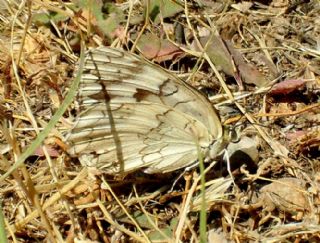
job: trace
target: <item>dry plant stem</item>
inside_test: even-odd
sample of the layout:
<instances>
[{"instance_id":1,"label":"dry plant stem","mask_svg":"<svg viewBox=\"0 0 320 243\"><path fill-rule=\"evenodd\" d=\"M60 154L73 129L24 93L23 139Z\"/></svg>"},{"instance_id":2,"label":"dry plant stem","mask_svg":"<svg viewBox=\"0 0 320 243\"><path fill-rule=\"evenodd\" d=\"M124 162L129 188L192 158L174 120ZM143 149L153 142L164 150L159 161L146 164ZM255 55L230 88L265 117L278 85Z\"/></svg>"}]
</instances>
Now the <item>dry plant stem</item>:
<instances>
[{"instance_id":1,"label":"dry plant stem","mask_svg":"<svg viewBox=\"0 0 320 243\"><path fill-rule=\"evenodd\" d=\"M71 190L79 184L79 182L85 180L85 179L87 176L87 169L84 168L84 169L80 171L76 178L69 183L60 190L61 191L54 194L48 199L47 199L45 203L43 204L42 209L45 210L56 202L61 199L61 194L65 194ZM22 220L16 223L15 225L16 229L19 229L26 225L29 222L35 218L39 216L39 212L36 210L35 210L32 212Z\"/></svg>"},{"instance_id":2,"label":"dry plant stem","mask_svg":"<svg viewBox=\"0 0 320 243\"><path fill-rule=\"evenodd\" d=\"M297 52L299 53L307 51L309 55L314 57L316 58L320 58L320 53L314 50L311 51L310 49L303 47L300 48L302 49L300 50L295 48L287 45L285 44L283 44L284 47L291 51ZM299 44L301 47L301 45L302 44L296 43L294 44Z\"/></svg>"},{"instance_id":3,"label":"dry plant stem","mask_svg":"<svg viewBox=\"0 0 320 243\"><path fill-rule=\"evenodd\" d=\"M128 31L130 24L131 17L133 9L133 1L130 0L129 3L129 8L128 17L125 28L124 32L124 36L127 37L128 33ZM128 41L126 38L126 45Z\"/></svg>"},{"instance_id":4,"label":"dry plant stem","mask_svg":"<svg viewBox=\"0 0 320 243\"><path fill-rule=\"evenodd\" d=\"M146 217L149 223L153 226L155 230L161 234L161 236L165 238L166 240L166 242L175 242L171 239L159 229L159 227L154 223L152 219L150 219L150 218L147 211L145 210L143 204L142 206L141 200L138 200L138 204L140 205L140 208ZM133 187L136 198L139 198L139 196L137 192L136 187L134 184Z\"/></svg>"},{"instance_id":5,"label":"dry plant stem","mask_svg":"<svg viewBox=\"0 0 320 243\"><path fill-rule=\"evenodd\" d=\"M225 216L222 219L222 227L224 228L224 232L228 232L227 227L231 227L233 224L233 219L232 221L233 216L230 214L229 209L225 209L227 208L223 205L221 209L222 213Z\"/></svg>"},{"instance_id":6,"label":"dry plant stem","mask_svg":"<svg viewBox=\"0 0 320 243\"><path fill-rule=\"evenodd\" d=\"M4 218L6 227L7 231L8 229L9 234L7 237L8 239L10 234L11 238L11 240L15 243L17 243L18 242L16 238L16 236L13 231L12 228L6 219L7 218Z\"/></svg>"},{"instance_id":7,"label":"dry plant stem","mask_svg":"<svg viewBox=\"0 0 320 243\"><path fill-rule=\"evenodd\" d=\"M234 231L235 229L236 222L238 218L238 216L240 212L240 208L241 208L239 204L235 204L236 210L235 214L234 212L232 223L230 225L230 234L232 238L233 238L233 237L235 233Z\"/></svg>"},{"instance_id":8,"label":"dry plant stem","mask_svg":"<svg viewBox=\"0 0 320 243\"><path fill-rule=\"evenodd\" d=\"M270 90L272 88L270 87L263 87L258 89L253 92L247 92L241 91L233 93L234 99L235 101L246 98L247 97L259 94L263 94ZM226 94L218 94L212 97L208 97L211 102L218 102L215 100L219 100L223 99L226 101L222 101L219 105L224 104L230 104L233 102L229 100L228 99L228 95ZM271 82L273 83L280 79L278 78L273 81Z\"/></svg>"},{"instance_id":9,"label":"dry plant stem","mask_svg":"<svg viewBox=\"0 0 320 243\"><path fill-rule=\"evenodd\" d=\"M186 20L189 28L192 32L194 39L195 37L195 41L196 41L198 46L201 46L200 42L197 37L196 31L193 28L190 21L189 16L189 12L187 4L187 1L184 1L185 5L184 12L185 10Z\"/></svg>"},{"instance_id":10,"label":"dry plant stem","mask_svg":"<svg viewBox=\"0 0 320 243\"><path fill-rule=\"evenodd\" d=\"M191 200L193 195L200 180L200 176L197 176L194 172L194 182L191 187L184 204L181 211L180 210L179 222L177 226L177 228L175 232L175 242L178 243L180 242L181 235L185 225L185 223L190 207Z\"/></svg>"},{"instance_id":11,"label":"dry plant stem","mask_svg":"<svg viewBox=\"0 0 320 243\"><path fill-rule=\"evenodd\" d=\"M193 224L192 226L190 220L187 218L185 218L185 224L188 228L190 231L192 235L192 237L189 242L193 242L192 239L196 239L193 241L198 242L200 242L197 239L197 234L194 230L193 228L194 228ZM180 215L181 213L181 209L180 205L174 204L173 205L175 208L179 213ZM180 242L178 243L183 242L179 240L179 241L176 240L175 242Z\"/></svg>"},{"instance_id":12,"label":"dry plant stem","mask_svg":"<svg viewBox=\"0 0 320 243\"><path fill-rule=\"evenodd\" d=\"M316 104L315 104L305 107L305 108L294 111L282 113L265 113L255 114L254 116L255 118L264 117L276 117L291 116L301 114L308 111L312 110L312 109L320 107L320 103ZM237 116L230 118L225 121L224 124L229 124L234 123L240 120L242 116Z\"/></svg>"},{"instance_id":13,"label":"dry plant stem","mask_svg":"<svg viewBox=\"0 0 320 243\"><path fill-rule=\"evenodd\" d=\"M27 32L32 20L31 18L32 14L31 11L31 7L32 3L31 0L27 0L28 19L27 20L26 25L24 27L24 31L22 37L22 39L18 56L16 63L17 61L17 67L21 66L20 65L20 62L22 54L25 41ZM14 27L14 26L15 25L11 26Z\"/></svg>"},{"instance_id":14,"label":"dry plant stem","mask_svg":"<svg viewBox=\"0 0 320 243\"><path fill-rule=\"evenodd\" d=\"M297 115L305 112L308 111L312 110L312 109L320 107L320 103L318 103L316 104L310 105L301 109L295 111L280 113L267 113L255 115L255 117L277 117L288 116Z\"/></svg>"},{"instance_id":15,"label":"dry plant stem","mask_svg":"<svg viewBox=\"0 0 320 243\"><path fill-rule=\"evenodd\" d=\"M199 55L196 63L194 66L194 67L198 67L194 70L193 70L192 74L187 78L186 82L187 82L193 79L193 78L201 68L205 62L205 60L203 59L202 52L200 56ZM195 35L195 32L192 28L192 30L194 33Z\"/></svg>"},{"instance_id":16,"label":"dry plant stem","mask_svg":"<svg viewBox=\"0 0 320 243\"><path fill-rule=\"evenodd\" d=\"M59 228L58 229L54 223L53 226L52 224L54 234L57 242L59 243L62 242L66 242L65 239L64 240L61 234L61 232Z\"/></svg>"},{"instance_id":17,"label":"dry plant stem","mask_svg":"<svg viewBox=\"0 0 320 243\"><path fill-rule=\"evenodd\" d=\"M47 230L52 241L55 242L55 241L49 221L46 216L44 212L42 210L40 201L37 193L35 189L32 181L27 170L26 169L24 165L21 170L27 183L29 190L27 194L32 203L36 207L39 212L42 221L46 227L45 227ZM22 87L20 78L18 74L18 66L15 61L13 55L13 39L14 41L13 35L14 31L15 21L17 18L19 11L18 11L14 18L11 31L11 53L12 65L19 89L20 95L22 96L30 121L33 125L38 134L38 130L37 123L32 113L26 98L25 95L24 91ZM22 42L22 44L20 48L18 63L21 57L24 42ZM25 38L27 31L28 25L28 21L25 27L24 35L23 36L23 40L25 40ZM15 154L15 159L19 158L20 152L19 154ZM20 6L21 9L24 5L24 1ZM29 14L31 14L30 9L31 6L29 4ZM30 15L28 19L31 19Z\"/></svg>"},{"instance_id":18,"label":"dry plant stem","mask_svg":"<svg viewBox=\"0 0 320 243\"><path fill-rule=\"evenodd\" d=\"M18 67L15 61L13 54L13 44L15 29L14 31L15 22L18 16L19 12L19 10L14 17L12 26L11 31L11 49L10 53L11 55L12 65L15 77L18 85L19 91L24 103L28 116L29 120L37 132L38 130L37 123L34 117L30 108L26 97L24 91L22 87L20 78L18 74ZM24 6L23 1L22 4L19 6L22 8ZM21 46L19 52L21 52L23 48L23 46Z\"/></svg>"},{"instance_id":19,"label":"dry plant stem","mask_svg":"<svg viewBox=\"0 0 320 243\"><path fill-rule=\"evenodd\" d=\"M186 220L186 224L188 228L192 235L191 239L190 237L190 242L194 242L199 243L197 242L204 243L206 242L202 242L200 238L200 242L198 238L199 238L199 237L197 233L194 228L195 228L193 223L187 218Z\"/></svg>"},{"instance_id":20,"label":"dry plant stem","mask_svg":"<svg viewBox=\"0 0 320 243\"><path fill-rule=\"evenodd\" d=\"M266 45L264 40L260 39L255 33L251 33L253 32L249 29L248 28L244 28L258 41L260 48L261 46L261 49L264 53L267 58L270 62L271 63L273 64L273 61L271 56Z\"/></svg>"},{"instance_id":21,"label":"dry plant stem","mask_svg":"<svg viewBox=\"0 0 320 243\"><path fill-rule=\"evenodd\" d=\"M63 10L59 7L57 7L49 3L53 3L49 1L34 0L31 1L34 3L35 3L40 6L44 9L51 10L53 12L55 12L61 14L66 15L72 19L74 22L74 15L75 15L73 11L66 7L66 6L63 2L59 1L60 2L60 6L65 6L65 9L67 10Z\"/></svg>"},{"instance_id":22,"label":"dry plant stem","mask_svg":"<svg viewBox=\"0 0 320 243\"><path fill-rule=\"evenodd\" d=\"M175 230L176 243L180 242L180 239L181 235L184 225L184 223L187 217L187 213L189 212L191 200L194 193L197 189L201 188L201 184L200 186L197 186L200 180L201 180L201 176L197 176L195 172L194 174L194 181L189 191L188 192L187 198L184 205L183 206L182 210L180 211L180 215L179 220L176 231ZM216 163L211 163L205 170L203 174L204 174L203 177L215 164Z\"/></svg>"},{"instance_id":23,"label":"dry plant stem","mask_svg":"<svg viewBox=\"0 0 320 243\"><path fill-rule=\"evenodd\" d=\"M16 160L16 157L21 154L18 146L18 144L14 136L14 132L11 126L9 130L4 124L1 124L2 128L3 135L8 144L10 145L13 151L13 154ZM17 171L14 171L12 175L13 175L14 180L15 180L22 191L25 195L28 195L28 191L23 182L21 178L21 177ZM6 160L3 157L2 161L5 165L7 169L8 168L10 167L10 163ZM15 188L15 186L13 186L10 190L14 190ZM25 166L23 166L23 169L26 170ZM6 192L4 191L2 190L2 192Z\"/></svg>"},{"instance_id":24,"label":"dry plant stem","mask_svg":"<svg viewBox=\"0 0 320 243\"><path fill-rule=\"evenodd\" d=\"M105 185L109 191L112 195L113 197L117 202L123 211L128 217L141 233L146 240L148 243L149 241L149 240L147 236L136 221L129 213L126 209L125 207L118 198L115 194L112 189L109 185L105 180L103 177L102 179Z\"/></svg>"},{"instance_id":25,"label":"dry plant stem","mask_svg":"<svg viewBox=\"0 0 320 243\"><path fill-rule=\"evenodd\" d=\"M312 224L304 222L300 223L298 223L280 226L274 227L270 228L269 232L266 233L267 239L260 239L261 242L275 243L282 242L287 242L287 238L293 237L297 239L298 240L294 242L301 242L298 237L299 234L304 235L308 234L313 235L319 235L320 228L318 224ZM290 232L288 233L283 233L285 232ZM278 233L281 232L281 234Z\"/></svg>"},{"instance_id":26,"label":"dry plant stem","mask_svg":"<svg viewBox=\"0 0 320 243\"><path fill-rule=\"evenodd\" d=\"M99 207L103 213L105 218L104 219L110 224L118 230L126 234L139 242L148 242L150 241L146 241L145 238L139 236L135 233L129 230L128 230L122 226L117 223L117 222L112 219L112 217L101 201L100 199L96 198L96 197L93 192L92 194L96 199L96 201Z\"/></svg>"},{"instance_id":27,"label":"dry plant stem","mask_svg":"<svg viewBox=\"0 0 320 243\"><path fill-rule=\"evenodd\" d=\"M23 169L24 174L27 181L28 186L31 191L32 200L38 209L41 217L45 224L50 236L54 241L53 233L49 221L46 216L42 210L37 191L35 189L31 179L28 172ZM28 112L28 116L31 120L37 134L39 134L39 131L37 123L33 115L25 97L18 74L15 73L20 91L21 94L23 94L24 100L25 105ZM31 0L28 0L28 20L26 25L24 29L23 38L21 45L18 59L16 67L19 67L19 64L22 53L26 35L29 26L31 22ZM55 171L49 154L45 146L42 146L44 153L49 165L50 171L53 177L55 182L59 181ZM61 195L62 200L65 207L70 217L72 223L74 224L74 218L72 214L69 206L64 198L63 200L63 195ZM15 66L13 57L12 55L12 60L13 66ZM13 49L12 51L11 50L13 56Z\"/></svg>"},{"instance_id":28,"label":"dry plant stem","mask_svg":"<svg viewBox=\"0 0 320 243\"><path fill-rule=\"evenodd\" d=\"M151 0L147 0L145 1L146 3L146 13L145 22L135 41L133 44L133 45L130 51L133 53L135 50L139 40L144 32L144 31L149 24L149 11L150 3L149 1Z\"/></svg>"},{"instance_id":29,"label":"dry plant stem","mask_svg":"<svg viewBox=\"0 0 320 243\"><path fill-rule=\"evenodd\" d=\"M63 204L66 210L67 211L71 221L72 225L75 226L75 221L74 217L67 200L65 199L64 195L60 192L60 188L58 187L56 187L58 193L60 193L60 196ZM56 185L58 185L59 180L50 157L47 150L43 150L46 157L48 162L50 171Z\"/></svg>"},{"instance_id":30,"label":"dry plant stem","mask_svg":"<svg viewBox=\"0 0 320 243\"><path fill-rule=\"evenodd\" d=\"M151 194L147 196L136 198L132 198L128 200L128 201L124 204L128 207L135 204L139 201L146 201L151 200L161 195L161 193L165 192L169 187L170 186L166 185L162 187L156 191Z\"/></svg>"},{"instance_id":31,"label":"dry plant stem","mask_svg":"<svg viewBox=\"0 0 320 243\"><path fill-rule=\"evenodd\" d=\"M33 182L30 177L28 172L27 171L22 169L26 182L28 189L29 187L29 191L28 193L32 203L37 209L41 218L42 223L44 223L45 228L47 231L52 242L56 242L52 229L52 226L50 225L50 221L42 208L42 206L40 202L39 195L35 189L34 186Z\"/></svg>"},{"instance_id":32,"label":"dry plant stem","mask_svg":"<svg viewBox=\"0 0 320 243\"><path fill-rule=\"evenodd\" d=\"M185 191L182 193L183 197L182 206L185 205L187 197L187 192L189 192L191 184L192 175L188 174L184 176L184 178L186 182L185 187Z\"/></svg>"},{"instance_id":33,"label":"dry plant stem","mask_svg":"<svg viewBox=\"0 0 320 243\"><path fill-rule=\"evenodd\" d=\"M103 205L103 204L99 199L97 202L105 217L105 220L118 230L126 234L131 237L135 240L139 242L148 242L150 241L146 241L145 238L139 236L135 233L131 231L128 230L113 220L111 216Z\"/></svg>"},{"instance_id":34,"label":"dry plant stem","mask_svg":"<svg viewBox=\"0 0 320 243\"><path fill-rule=\"evenodd\" d=\"M92 8L89 6L92 6L91 1L92 3L92 0L88 0L88 17L86 23L86 27L87 35L90 36L91 36L91 18L93 17Z\"/></svg>"}]
</instances>

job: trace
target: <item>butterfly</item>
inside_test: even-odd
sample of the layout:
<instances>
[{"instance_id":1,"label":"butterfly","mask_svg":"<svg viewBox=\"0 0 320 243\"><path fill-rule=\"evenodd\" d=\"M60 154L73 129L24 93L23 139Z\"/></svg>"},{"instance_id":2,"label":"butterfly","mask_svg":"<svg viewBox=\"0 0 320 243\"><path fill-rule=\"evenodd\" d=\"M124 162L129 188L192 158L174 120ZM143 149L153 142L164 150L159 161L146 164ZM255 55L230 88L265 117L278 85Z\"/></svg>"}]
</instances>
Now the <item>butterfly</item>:
<instances>
[{"instance_id":1,"label":"butterfly","mask_svg":"<svg viewBox=\"0 0 320 243\"><path fill-rule=\"evenodd\" d=\"M222 149L224 143L223 138L223 130L220 119L212 105L204 95L166 70L134 54L118 49L107 47L98 47L87 52L85 56L85 64L82 74L77 99L80 114L76 118L75 124L68 136L69 147L68 151L71 156L78 157L82 164L95 167L108 174L119 173L128 173L140 169L147 173L164 173L190 166L198 162L199 150L207 157L214 158Z\"/></svg>"}]
</instances>

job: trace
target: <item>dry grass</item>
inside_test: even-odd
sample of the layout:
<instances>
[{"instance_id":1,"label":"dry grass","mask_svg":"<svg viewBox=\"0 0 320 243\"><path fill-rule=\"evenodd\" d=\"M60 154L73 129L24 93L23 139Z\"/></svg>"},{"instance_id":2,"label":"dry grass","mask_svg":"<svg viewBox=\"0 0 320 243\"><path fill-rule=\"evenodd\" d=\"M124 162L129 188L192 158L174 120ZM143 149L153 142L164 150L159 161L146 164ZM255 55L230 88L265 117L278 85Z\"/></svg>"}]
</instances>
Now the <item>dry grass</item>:
<instances>
[{"instance_id":1,"label":"dry grass","mask_svg":"<svg viewBox=\"0 0 320 243\"><path fill-rule=\"evenodd\" d=\"M54 128L47 127L55 113L63 111L61 107L73 81L80 51L81 41L89 48L104 44L120 47L134 51L138 49L147 54L143 41L147 33L168 41L180 50L153 59L164 62L166 67L180 72L182 77L195 87L216 94L210 98L219 110L225 124L242 123L242 133L248 134L259 142L259 158L256 169L249 164L233 170L233 175L217 176L220 172L209 173L206 179L207 242L316 242L320 240L319 213L319 188L320 164L319 157L320 135L319 79L320 73L320 5L319 1L258 1L253 5L236 4L232 1L193 1L172 12L161 12L165 19L155 17L152 12L145 18L143 14L146 7L143 1L117 1L103 13L95 1L87 1L95 7L87 8L83 0L82 10L73 3L3 0L0 4L0 116L1 120L0 143L0 169L2 175L13 170L8 176L1 178L0 189L5 226L4 231L10 242L117 242L121 241L154 242L199 242L199 213L201 202L198 171L187 173L180 177L178 173L150 176L138 172L123 178L95 174L80 165L77 160L68 156L64 139L65 131L71 128L74 113L73 104L57 120ZM247 69L237 58L235 53L230 53L234 61L231 71L219 62L210 60L210 54L199 55L200 36L211 31L216 32L234 48L241 53L246 63L251 63L254 69ZM303 80L302 84L287 91L289 84L275 93L268 92L278 80ZM30 147L44 129L48 132L42 143L35 151ZM233 68L240 72L243 83L238 83L231 77ZM12 167L18 160L25 161L19 168ZM225 112L226 106L235 110L237 114ZM219 46L213 46L213 52L218 52ZM29 155L22 159L23 154L27 149ZM249 77L253 77L253 83L248 84ZM218 58L225 58L223 53Z\"/></svg>"}]
</instances>

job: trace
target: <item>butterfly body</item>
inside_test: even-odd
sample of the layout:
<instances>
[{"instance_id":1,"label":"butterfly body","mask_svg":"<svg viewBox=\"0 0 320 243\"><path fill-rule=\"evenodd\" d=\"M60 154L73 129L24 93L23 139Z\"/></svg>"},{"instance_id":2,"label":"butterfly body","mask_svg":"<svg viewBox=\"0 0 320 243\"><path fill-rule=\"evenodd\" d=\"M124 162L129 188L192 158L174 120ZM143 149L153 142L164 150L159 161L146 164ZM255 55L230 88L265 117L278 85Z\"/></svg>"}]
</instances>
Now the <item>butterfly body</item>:
<instances>
[{"instance_id":1,"label":"butterfly body","mask_svg":"<svg viewBox=\"0 0 320 243\"><path fill-rule=\"evenodd\" d=\"M97 167L107 173L127 173L141 168L148 173L167 172L192 165L198 158L198 146L207 154L213 147L217 150L224 133L218 116L209 101L195 89L161 68L133 54L117 49L101 47L87 51L86 58L78 95L79 106L81 113L77 118L74 127L70 133L68 139L70 146L69 153L73 156L77 156L84 165Z\"/></svg>"}]
</instances>

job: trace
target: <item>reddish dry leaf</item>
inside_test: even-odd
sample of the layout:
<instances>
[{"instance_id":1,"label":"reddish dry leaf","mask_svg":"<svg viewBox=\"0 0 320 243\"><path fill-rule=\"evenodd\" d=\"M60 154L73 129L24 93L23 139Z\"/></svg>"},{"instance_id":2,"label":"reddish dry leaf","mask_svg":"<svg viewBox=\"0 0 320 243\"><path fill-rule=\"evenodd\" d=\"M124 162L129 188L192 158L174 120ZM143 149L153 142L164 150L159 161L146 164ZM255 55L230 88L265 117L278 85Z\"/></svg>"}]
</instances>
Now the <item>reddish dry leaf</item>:
<instances>
[{"instance_id":1,"label":"reddish dry leaf","mask_svg":"<svg viewBox=\"0 0 320 243\"><path fill-rule=\"evenodd\" d=\"M119 38L121 41L125 41L126 37L126 32L124 27L123 26L118 26L112 33L111 32L112 36Z\"/></svg>"},{"instance_id":2,"label":"reddish dry leaf","mask_svg":"<svg viewBox=\"0 0 320 243\"><path fill-rule=\"evenodd\" d=\"M290 140L290 142L295 143L298 141L296 140L306 135L307 133L307 131L297 131L295 132L290 132L285 134L286 139Z\"/></svg>"},{"instance_id":3,"label":"reddish dry leaf","mask_svg":"<svg viewBox=\"0 0 320 243\"><path fill-rule=\"evenodd\" d=\"M284 94L285 95L290 93L296 90L305 85L307 81L296 79L288 79L290 80L286 80L275 85L273 87L269 93L269 94L274 95Z\"/></svg>"},{"instance_id":4,"label":"reddish dry leaf","mask_svg":"<svg viewBox=\"0 0 320 243\"><path fill-rule=\"evenodd\" d=\"M226 40L225 41L226 47L227 47L230 53L231 54L238 73L244 83L257 85L256 86L258 87L262 87L266 86L269 82L261 72L254 66L246 62L242 55L239 51L235 49L230 41Z\"/></svg>"},{"instance_id":5,"label":"reddish dry leaf","mask_svg":"<svg viewBox=\"0 0 320 243\"><path fill-rule=\"evenodd\" d=\"M161 39L157 36L153 34L149 34L143 35L139 40L137 45L142 54L148 59L154 59L154 61L159 63L167 60L171 60L175 57L182 54L183 52L177 47L173 44L167 40Z\"/></svg>"},{"instance_id":6,"label":"reddish dry leaf","mask_svg":"<svg viewBox=\"0 0 320 243\"><path fill-rule=\"evenodd\" d=\"M229 76L233 76L242 90L242 82L250 84L254 84L259 87L265 86L269 82L255 67L250 64L246 63L241 53L234 48L230 41L226 40L222 40L221 36L215 36L210 39L207 37L205 37L200 40L202 45L205 46L207 42L210 41L210 43L207 47L206 51L212 62L220 69Z\"/></svg>"},{"instance_id":7,"label":"reddish dry leaf","mask_svg":"<svg viewBox=\"0 0 320 243\"><path fill-rule=\"evenodd\" d=\"M53 147L49 145L45 145L46 148L48 153L50 156L51 157L58 157L60 155L58 151ZM43 147L39 147L35 150L34 155L41 157L45 156L44 155L44 152L42 148Z\"/></svg>"}]
</instances>

